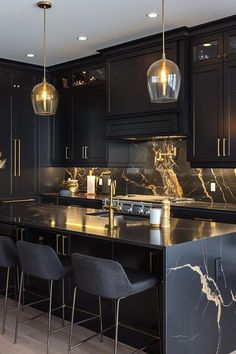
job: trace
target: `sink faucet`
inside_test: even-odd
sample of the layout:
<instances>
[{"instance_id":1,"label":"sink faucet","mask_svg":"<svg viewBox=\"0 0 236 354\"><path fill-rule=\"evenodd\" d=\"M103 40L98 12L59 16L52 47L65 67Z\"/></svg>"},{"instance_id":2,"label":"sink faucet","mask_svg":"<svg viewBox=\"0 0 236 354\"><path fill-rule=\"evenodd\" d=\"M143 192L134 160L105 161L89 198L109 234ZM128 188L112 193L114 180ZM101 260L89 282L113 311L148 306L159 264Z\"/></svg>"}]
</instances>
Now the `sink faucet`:
<instances>
[{"instance_id":1,"label":"sink faucet","mask_svg":"<svg viewBox=\"0 0 236 354\"><path fill-rule=\"evenodd\" d=\"M105 206L105 210L106 208L109 212L109 229L113 229L114 227L114 211L117 211L118 209L118 207L117 206L113 204L113 197L115 193L116 185L116 181L112 181L111 179L110 186L110 196L109 200L108 205Z\"/></svg>"}]
</instances>

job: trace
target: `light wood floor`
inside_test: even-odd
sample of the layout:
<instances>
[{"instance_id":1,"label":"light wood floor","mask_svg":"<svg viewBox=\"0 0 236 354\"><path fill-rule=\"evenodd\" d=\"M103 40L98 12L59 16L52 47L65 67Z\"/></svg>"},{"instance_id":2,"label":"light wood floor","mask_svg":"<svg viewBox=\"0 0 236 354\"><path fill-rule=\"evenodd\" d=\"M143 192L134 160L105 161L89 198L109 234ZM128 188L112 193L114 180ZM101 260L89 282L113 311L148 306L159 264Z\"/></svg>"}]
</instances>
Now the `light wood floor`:
<instances>
[{"instance_id":1,"label":"light wood floor","mask_svg":"<svg viewBox=\"0 0 236 354\"><path fill-rule=\"evenodd\" d=\"M13 340L15 321L15 310L8 312L7 317L7 326L5 335L0 334L0 350L0 354L42 354L46 352L47 315L43 316L31 322L20 325L19 330L18 343L13 345ZM97 337L84 344L79 348L75 348L71 354L113 354L113 342L111 339L104 336L104 340L102 344ZM68 334L70 330L66 329L52 335L51 340L51 354L56 354L67 353ZM74 343L89 336L93 332L81 327L75 326L73 342ZM133 348L127 346L119 342L119 354L129 354L132 352ZM34 315L38 313L36 309L28 308L30 309L25 309L21 319L28 318L27 314ZM57 317L53 317L52 326L56 328L61 326L61 321ZM0 333L2 329L2 317L3 299L0 299ZM14 301L9 301L10 306L15 305Z\"/></svg>"}]
</instances>

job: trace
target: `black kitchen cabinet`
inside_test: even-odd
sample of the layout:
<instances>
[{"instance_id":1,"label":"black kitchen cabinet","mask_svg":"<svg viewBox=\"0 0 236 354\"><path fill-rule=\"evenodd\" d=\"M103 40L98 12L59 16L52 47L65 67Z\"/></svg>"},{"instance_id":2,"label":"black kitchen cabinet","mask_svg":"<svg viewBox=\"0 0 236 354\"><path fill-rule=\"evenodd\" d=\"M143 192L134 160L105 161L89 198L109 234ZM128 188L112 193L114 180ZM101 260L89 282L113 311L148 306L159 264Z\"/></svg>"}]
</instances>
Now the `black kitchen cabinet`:
<instances>
[{"instance_id":1,"label":"black kitchen cabinet","mask_svg":"<svg viewBox=\"0 0 236 354\"><path fill-rule=\"evenodd\" d=\"M71 116L72 120L71 125L71 143L69 163L73 165L86 166L90 166L102 164L106 161L106 152L105 129L104 123L105 107L105 89L101 87L94 88L75 90L71 94Z\"/></svg>"},{"instance_id":2,"label":"black kitchen cabinet","mask_svg":"<svg viewBox=\"0 0 236 354\"><path fill-rule=\"evenodd\" d=\"M30 93L18 92L14 92L12 95L12 130L13 152L13 171L14 187L13 192L15 197L31 197L32 195L36 195L37 189L37 173L36 150L36 117L34 114L31 102Z\"/></svg>"},{"instance_id":3,"label":"black kitchen cabinet","mask_svg":"<svg viewBox=\"0 0 236 354\"><path fill-rule=\"evenodd\" d=\"M0 67L0 88L3 89L22 91L31 91L34 86L36 83L36 77L35 75L31 75L29 72L21 70L9 66L7 63L5 67Z\"/></svg>"},{"instance_id":4,"label":"black kitchen cabinet","mask_svg":"<svg viewBox=\"0 0 236 354\"><path fill-rule=\"evenodd\" d=\"M104 119L105 113L105 93L104 80L99 80L100 76L96 80L98 73L102 72L102 79L105 74L104 68L98 69L93 68L91 69L71 70L62 74L56 72L54 75L54 81L60 93L60 99L58 109L56 114L52 121L52 145L51 143L52 152L51 161L53 166L97 166L106 164L106 148Z\"/></svg>"},{"instance_id":5,"label":"black kitchen cabinet","mask_svg":"<svg viewBox=\"0 0 236 354\"><path fill-rule=\"evenodd\" d=\"M193 39L192 44L192 55L193 63L194 67L199 66L203 66L213 64L220 63L224 60L232 60L236 59L236 29L232 29L216 33L212 31L213 32L206 35L197 37Z\"/></svg>"},{"instance_id":6,"label":"black kitchen cabinet","mask_svg":"<svg viewBox=\"0 0 236 354\"><path fill-rule=\"evenodd\" d=\"M188 157L193 167L233 167L236 162L235 144L236 134L236 129L234 119L236 112L236 51L234 47L236 44L236 30L225 31L225 32L201 37L193 40L192 45L193 50L192 71L192 132L189 141L189 153Z\"/></svg>"},{"instance_id":7,"label":"black kitchen cabinet","mask_svg":"<svg viewBox=\"0 0 236 354\"><path fill-rule=\"evenodd\" d=\"M1 102L1 117L2 126L0 134L1 138L0 149L2 155L2 159L6 159L5 168L0 169L1 180L0 195L1 198L25 198L35 196L37 192L37 152L36 147L37 141L36 136L37 130L36 121L36 117L33 111L30 94L33 86L36 82L37 76L37 72L31 71L19 71L9 65L9 69L0 68L0 76L5 78L1 84L0 100Z\"/></svg>"},{"instance_id":8,"label":"black kitchen cabinet","mask_svg":"<svg viewBox=\"0 0 236 354\"><path fill-rule=\"evenodd\" d=\"M182 80L179 98L176 102L163 104L151 103L147 88L147 72L150 65L162 57L162 49L160 37L155 36L149 37L142 41L140 40L104 50L102 53L107 56L107 97L106 136L110 138L118 138L149 137L157 135L186 134L188 131L188 91L188 70L189 66L188 59L188 34L183 30L172 33L166 43L166 54L167 58L177 63L181 72Z\"/></svg>"},{"instance_id":9,"label":"black kitchen cabinet","mask_svg":"<svg viewBox=\"0 0 236 354\"><path fill-rule=\"evenodd\" d=\"M139 115L143 113L152 112L164 111L169 109L173 110L177 108L177 102L170 105L166 104L159 104L151 103L147 89L147 71L151 64L160 59L162 55L162 46L157 46L147 50L143 50L121 55L111 59L108 62L109 82L108 113L109 116ZM176 62L177 60L177 54L176 43L167 44L166 52L167 58Z\"/></svg>"},{"instance_id":10,"label":"black kitchen cabinet","mask_svg":"<svg viewBox=\"0 0 236 354\"><path fill-rule=\"evenodd\" d=\"M193 148L192 152L191 161L214 162L220 161L222 157L220 155L220 132L223 131L223 84L222 86L223 78L223 64L213 64L211 65L194 68L192 74L192 87L193 99L192 103L193 115L193 139L192 144Z\"/></svg>"},{"instance_id":11,"label":"black kitchen cabinet","mask_svg":"<svg viewBox=\"0 0 236 354\"><path fill-rule=\"evenodd\" d=\"M51 163L56 166L65 165L69 162L71 152L70 148L69 139L70 115L69 110L69 95L67 91L60 89L59 92L59 102L57 112L55 116L51 118Z\"/></svg>"},{"instance_id":12,"label":"black kitchen cabinet","mask_svg":"<svg viewBox=\"0 0 236 354\"><path fill-rule=\"evenodd\" d=\"M11 120L11 97L8 93L0 91L0 100L1 112L0 114L1 118L0 141L0 161L1 159L0 178L1 181L0 186L0 196L10 196L12 193L12 181L11 177L12 173L12 166L11 162L12 146L11 141L12 143ZM1 79L1 72L0 77Z\"/></svg>"}]
</instances>

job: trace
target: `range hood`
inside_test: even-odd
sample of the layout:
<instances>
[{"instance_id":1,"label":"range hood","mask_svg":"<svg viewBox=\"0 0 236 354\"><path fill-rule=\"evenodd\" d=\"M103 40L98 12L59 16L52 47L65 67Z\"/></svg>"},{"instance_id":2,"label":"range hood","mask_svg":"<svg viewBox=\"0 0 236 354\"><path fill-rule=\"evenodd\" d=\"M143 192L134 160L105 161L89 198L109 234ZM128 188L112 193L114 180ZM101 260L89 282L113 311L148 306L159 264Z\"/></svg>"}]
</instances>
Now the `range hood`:
<instances>
[{"instance_id":1,"label":"range hood","mask_svg":"<svg viewBox=\"0 0 236 354\"><path fill-rule=\"evenodd\" d=\"M106 119L106 137L109 139L117 139L140 140L152 140L153 136L162 138L165 137L186 137L188 132L188 127L187 122L181 122L179 114L175 111L163 114L157 115L153 115L134 117L121 117L114 119Z\"/></svg>"}]
</instances>

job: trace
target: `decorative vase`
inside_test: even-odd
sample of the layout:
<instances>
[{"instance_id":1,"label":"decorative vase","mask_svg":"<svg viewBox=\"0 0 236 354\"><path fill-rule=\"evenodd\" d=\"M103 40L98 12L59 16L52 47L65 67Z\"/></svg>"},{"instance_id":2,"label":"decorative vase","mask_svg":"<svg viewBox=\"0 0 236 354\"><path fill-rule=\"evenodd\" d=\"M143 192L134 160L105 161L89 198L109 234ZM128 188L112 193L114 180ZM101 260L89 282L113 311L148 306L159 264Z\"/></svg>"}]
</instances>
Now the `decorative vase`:
<instances>
[{"instance_id":1,"label":"decorative vase","mask_svg":"<svg viewBox=\"0 0 236 354\"><path fill-rule=\"evenodd\" d=\"M63 196L67 197L72 195L72 193L70 189L60 189L59 194L61 195L59 196Z\"/></svg>"},{"instance_id":2,"label":"decorative vase","mask_svg":"<svg viewBox=\"0 0 236 354\"><path fill-rule=\"evenodd\" d=\"M68 181L70 182L69 189L71 191L72 195L74 195L78 189L78 180L74 180L70 179Z\"/></svg>"}]
</instances>

